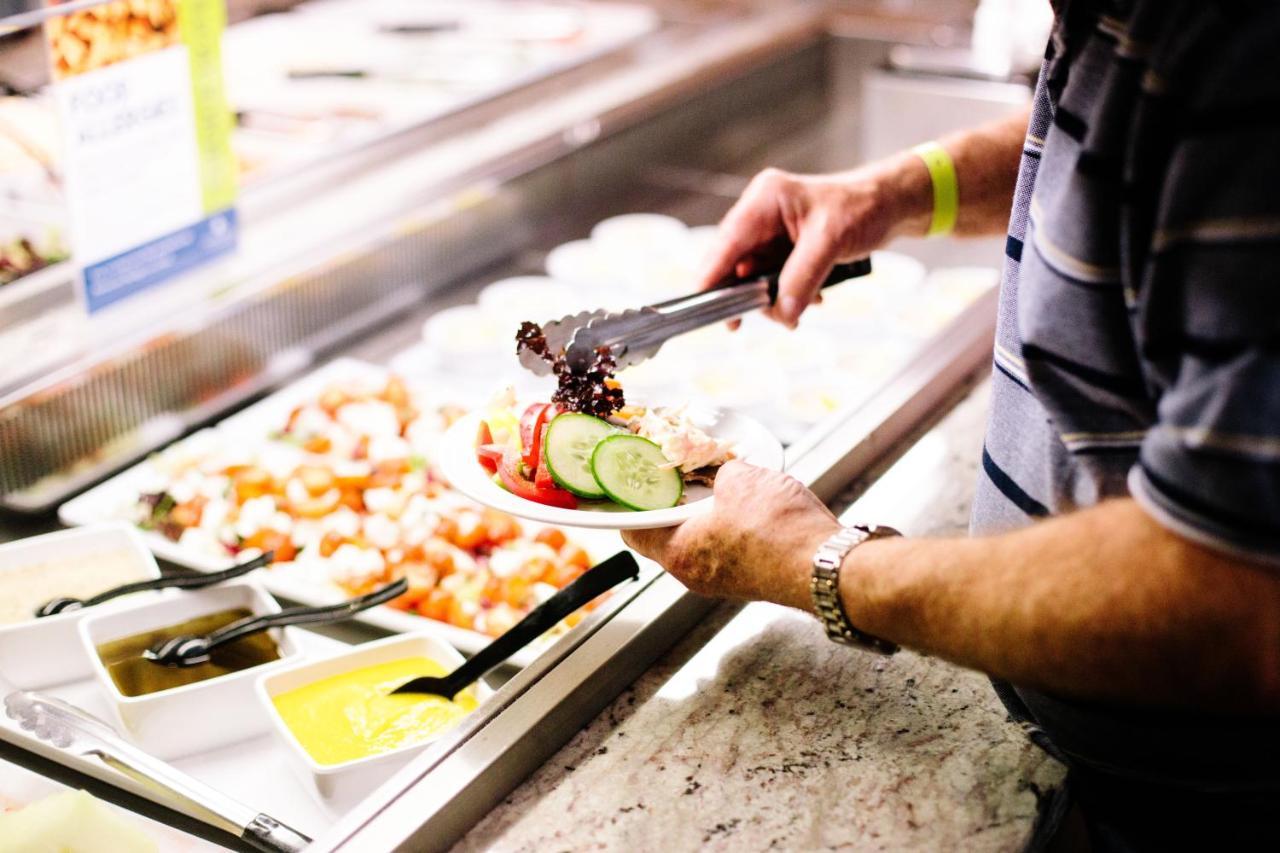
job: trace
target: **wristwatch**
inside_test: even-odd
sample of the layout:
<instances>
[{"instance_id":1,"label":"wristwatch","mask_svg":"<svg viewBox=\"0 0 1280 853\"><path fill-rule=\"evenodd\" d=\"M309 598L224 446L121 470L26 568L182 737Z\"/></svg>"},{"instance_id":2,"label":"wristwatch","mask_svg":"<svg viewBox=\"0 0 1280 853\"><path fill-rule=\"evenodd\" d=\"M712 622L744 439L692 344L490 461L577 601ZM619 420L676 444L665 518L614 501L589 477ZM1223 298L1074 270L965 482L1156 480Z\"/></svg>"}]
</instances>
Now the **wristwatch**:
<instances>
[{"instance_id":1,"label":"wristwatch","mask_svg":"<svg viewBox=\"0 0 1280 853\"><path fill-rule=\"evenodd\" d=\"M895 644L857 629L848 618L839 596L839 574L844 558L852 549L868 540L902 535L897 530L884 526L854 525L843 529L832 536L818 548L812 560L811 591L816 612L823 624L830 640L842 644L860 647L886 655L894 654L900 648Z\"/></svg>"}]
</instances>

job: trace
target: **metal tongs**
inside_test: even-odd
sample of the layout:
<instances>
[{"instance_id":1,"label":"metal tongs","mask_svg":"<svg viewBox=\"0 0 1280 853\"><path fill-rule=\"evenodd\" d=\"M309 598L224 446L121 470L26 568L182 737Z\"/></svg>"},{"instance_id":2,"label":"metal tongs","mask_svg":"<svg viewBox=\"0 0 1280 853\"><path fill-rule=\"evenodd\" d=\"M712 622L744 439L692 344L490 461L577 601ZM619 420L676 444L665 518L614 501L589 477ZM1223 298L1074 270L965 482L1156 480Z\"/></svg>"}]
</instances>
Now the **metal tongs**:
<instances>
[{"instance_id":1,"label":"metal tongs","mask_svg":"<svg viewBox=\"0 0 1280 853\"><path fill-rule=\"evenodd\" d=\"M773 305L778 295L778 272L772 272L706 291L639 308L616 313L599 310L579 313L546 323L542 328L549 353L554 357L563 352L570 371L582 373L588 370L599 349L607 348L619 369L639 363L653 356L667 340L679 335ZM836 266L822 283L824 288L871 273L871 262L868 258ZM521 346L518 353L521 364L538 376L552 373L552 363L529 347Z\"/></svg>"},{"instance_id":2,"label":"metal tongs","mask_svg":"<svg viewBox=\"0 0 1280 853\"><path fill-rule=\"evenodd\" d=\"M37 693L17 690L5 694L4 682L0 681L4 712L22 729L55 751L55 760L73 767L63 756L91 757L131 779L153 800L178 809L208 824L237 836L252 848L270 853L297 853L309 845L311 839L277 820L229 797L142 751L119 736L109 725L81 709L56 698Z\"/></svg>"}]
</instances>

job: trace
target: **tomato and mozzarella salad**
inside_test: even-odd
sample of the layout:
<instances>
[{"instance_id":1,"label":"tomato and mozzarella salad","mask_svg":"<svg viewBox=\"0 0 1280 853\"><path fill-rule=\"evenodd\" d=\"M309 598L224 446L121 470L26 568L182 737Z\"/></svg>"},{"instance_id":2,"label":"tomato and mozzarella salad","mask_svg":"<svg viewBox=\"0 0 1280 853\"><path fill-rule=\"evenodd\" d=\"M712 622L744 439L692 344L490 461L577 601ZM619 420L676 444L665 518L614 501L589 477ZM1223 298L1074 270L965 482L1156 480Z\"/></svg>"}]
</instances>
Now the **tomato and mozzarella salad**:
<instances>
[{"instance_id":1,"label":"tomato and mozzarella salad","mask_svg":"<svg viewBox=\"0 0 1280 853\"><path fill-rule=\"evenodd\" d=\"M556 403L534 402L517 413L513 392L509 388L490 405L486 419L481 421L475 443L477 462L492 474L496 483L520 498L555 507L577 509L581 501L607 501L635 511L664 509L680 504L686 482L709 482L716 469L734 456L731 444L713 438L693 423L683 408L651 410L626 406L606 418L569 410Z\"/></svg>"},{"instance_id":2,"label":"tomato and mozzarella salad","mask_svg":"<svg viewBox=\"0 0 1280 853\"><path fill-rule=\"evenodd\" d=\"M210 430L189 437L149 460L150 478L134 509L137 524L204 554L243 558L274 551L273 571L289 571L306 580L335 585L349 595L358 595L403 577L409 579L409 591L390 606L496 637L590 566L588 553L558 528L527 528L510 515L479 506L451 488L438 474L432 461L440 436L463 412L455 407L433 405L397 378L345 381L294 407L283 420L258 432Z\"/></svg>"}]
</instances>

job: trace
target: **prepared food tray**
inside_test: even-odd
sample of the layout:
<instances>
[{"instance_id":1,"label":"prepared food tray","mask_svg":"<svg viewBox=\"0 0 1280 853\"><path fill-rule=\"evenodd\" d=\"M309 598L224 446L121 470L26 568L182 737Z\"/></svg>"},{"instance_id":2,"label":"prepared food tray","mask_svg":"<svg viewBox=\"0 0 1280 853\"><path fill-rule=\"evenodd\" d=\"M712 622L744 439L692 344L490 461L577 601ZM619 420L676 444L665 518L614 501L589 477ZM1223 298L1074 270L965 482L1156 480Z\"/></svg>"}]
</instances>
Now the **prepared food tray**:
<instances>
[{"instance_id":1,"label":"prepared food tray","mask_svg":"<svg viewBox=\"0 0 1280 853\"><path fill-rule=\"evenodd\" d=\"M341 817L346 804L332 803L317 797L294 771L288 745L265 729L260 735L201 752L172 759L169 763L181 772L258 809L313 838L321 836ZM133 793L142 794L142 788L131 789L123 776L91 757L71 756L27 732L17 723L0 712L0 741ZM101 719L112 719L110 703L92 676L41 689L41 694L59 698ZM222 849L176 830L146 820L140 824L163 853ZM344 653L349 647L343 643L308 631L297 631L302 654L310 661ZM0 762L0 801L17 789L21 769Z\"/></svg>"},{"instance_id":2,"label":"prepared food tray","mask_svg":"<svg viewBox=\"0 0 1280 853\"><path fill-rule=\"evenodd\" d=\"M275 551L276 563L261 573L264 586L277 595L307 604L322 604L362 594L387 581L408 578L411 592L392 604L362 613L362 620L392 631L429 630L465 652L475 652L584 570L623 546L615 533L541 526L476 504L453 489L439 474L437 453L444 431L463 411L379 367L352 360L339 360L213 427L191 435L62 506L59 517L67 524L80 525L124 519L139 525L152 552L166 560L197 571L214 571L263 551ZM536 644L513 661L524 666L542 650Z\"/></svg>"}]
</instances>

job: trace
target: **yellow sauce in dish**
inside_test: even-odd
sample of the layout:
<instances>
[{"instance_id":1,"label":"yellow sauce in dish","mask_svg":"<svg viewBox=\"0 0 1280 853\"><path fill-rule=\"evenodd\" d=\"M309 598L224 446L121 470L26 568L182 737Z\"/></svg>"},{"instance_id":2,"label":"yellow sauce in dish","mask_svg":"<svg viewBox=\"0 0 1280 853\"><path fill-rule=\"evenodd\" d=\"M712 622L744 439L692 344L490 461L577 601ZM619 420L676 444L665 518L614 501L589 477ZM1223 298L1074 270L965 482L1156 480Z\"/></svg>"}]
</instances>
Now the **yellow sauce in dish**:
<instances>
[{"instance_id":1,"label":"yellow sauce in dish","mask_svg":"<svg viewBox=\"0 0 1280 853\"><path fill-rule=\"evenodd\" d=\"M313 760L322 765L333 765L388 752L410 744L421 743L451 728L476 707L476 699L470 690L462 692L452 702L441 697L421 694L390 695L390 691L416 676L444 676L448 671L435 661L419 656L381 663L322 679L273 697L273 703L284 722Z\"/></svg>"}]
</instances>

